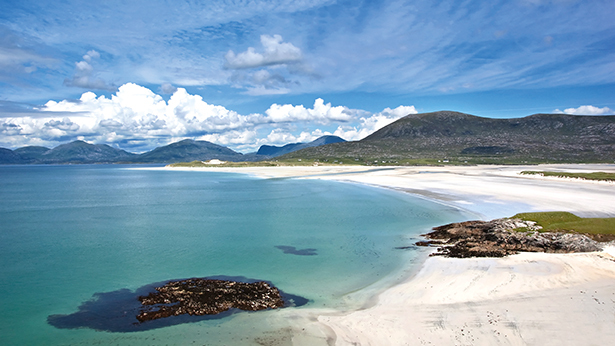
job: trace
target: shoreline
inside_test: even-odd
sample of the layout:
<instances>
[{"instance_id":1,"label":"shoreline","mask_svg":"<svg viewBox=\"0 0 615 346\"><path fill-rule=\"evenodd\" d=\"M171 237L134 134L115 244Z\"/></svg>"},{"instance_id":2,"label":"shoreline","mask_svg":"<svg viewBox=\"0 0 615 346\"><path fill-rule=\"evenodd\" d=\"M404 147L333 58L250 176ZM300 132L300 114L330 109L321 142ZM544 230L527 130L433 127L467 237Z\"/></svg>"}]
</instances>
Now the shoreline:
<instances>
[{"instance_id":1,"label":"shoreline","mask_svg":"<svg viewBox=\"0 0 615 346\"><path fill-rule=\"evenodd\" d=\"M517 173L526 170L547 170L580 172L603 171L615 173L615 164L558 164L554 165L510 166L498 165L464 166L402 166L380 167L358 166L297 166L228 168L224 167L188 168L137 168L146 169L204 172L223 172L245 174L266 179L279 178L335 180L341 182L353 183L403 192L470 212L485 220L511 216L520 212L543 211L570 211L582 217L615 217L615 206L612 202L615 191L615 183L575 179L522 175Z\"/></svg>"},{"instance_id":2,"label":"shoreline","mask_svg":"<svg viewBox=\"0 0 615 346\"><path fill-rule=\"evenodd\" d=\"M295 319L303 327L294 332L293 345L308 345L317 343L341 345L412 345L417 344L510 345L608 344L615 336L615 251L610 246L608 252L565 254L525 253L502 258L473 258L465 259L429 257L416 270L407 272L404 279L374 296L362 309L346 312L301 310L288 317ZM508 217L520 212L541 211L569 211L584 217L615 217L615 184L581 180L518 175L521 170L601 171L615 172L615 165L584 165L405 167L404 167L318 166L229 168L213 167L188 170L242 173L265 178L327 179L395 190L411 194L470 212L484 219Z\"/></svg>"},{"instance_id":3,"label":"shoreline","mask_svg":"<svg viewBox=\"0 0 615 346\"><path fill-rule=\"evenodd\" d=\"M612 327L615 323L615 257L605 253L551 254L540 253L523 253L503 258L481 258L461 259L434 257L427 259L417 274L401 284L390 288L378 296L378 303L373 307L343 315L320 315L317 320L332 330L336 338L335 345L406 345L422 344L445 345L555 345L568 344L573 345L608 344L615 336L615 331Z\"/></svg>"}]
</instances>

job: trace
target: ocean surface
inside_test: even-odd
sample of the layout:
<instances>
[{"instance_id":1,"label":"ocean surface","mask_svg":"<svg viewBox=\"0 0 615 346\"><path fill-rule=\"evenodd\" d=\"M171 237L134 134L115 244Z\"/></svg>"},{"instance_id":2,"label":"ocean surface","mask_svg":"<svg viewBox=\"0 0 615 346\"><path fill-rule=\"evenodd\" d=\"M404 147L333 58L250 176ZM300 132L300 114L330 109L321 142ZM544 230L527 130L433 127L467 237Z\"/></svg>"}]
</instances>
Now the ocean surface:
<instances>
[{"instance_id":1,"label":"ocean surface","mask_svg":"<svg viewBox=\"0 0 615 346\"><path fill-rule=\"evenodd\" d=\"M464 214L455 209L407 194L353 184L315 180L283 179L262 179L242 174L138 169L143 166L104 165L61 165L57 166L0 166L0 345L255 345L288 330L291 322L276 317L278 310L229 314L219 318L173 317L153 323L135 324L134 313L136 296L167 280L197 277L228 277L269 281L286 293L304 298L308 304L284 309L333 309L346 310L361 306L368 295L356 293L375 291L393 283L396 277L420 263L426 252L424 248L411 247L420 235L434 226L465 219Z\"/></svg>"}]
</instances>

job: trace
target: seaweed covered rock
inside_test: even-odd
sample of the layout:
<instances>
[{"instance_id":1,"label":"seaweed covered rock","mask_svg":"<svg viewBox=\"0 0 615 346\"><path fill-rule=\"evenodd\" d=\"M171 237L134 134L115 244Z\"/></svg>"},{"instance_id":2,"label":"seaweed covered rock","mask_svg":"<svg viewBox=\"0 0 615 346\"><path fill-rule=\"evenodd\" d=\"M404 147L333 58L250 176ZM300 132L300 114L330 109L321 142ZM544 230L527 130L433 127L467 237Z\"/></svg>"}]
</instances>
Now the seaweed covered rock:
<instances>
[{"instance_id":1,"label":"seaweed covered rock","mask_svg":"<svg viewBox=\"0 0 615 346\"><path fill-rule=\"evenodd\" d=\"M542 228L534 222L517 219L498 219L490 221L470 221L458 223L453 223L433 228L433 231L423 236L431 240L427 243L439 245L438 251L431 255L439 255L462 258L469 257L501 257L522 252L538 252L561 253L601 251L601 248L597 242L582 234L570 233L538 232Z\"/></svg>"},{"instance_id":2,"label":"seaweed covered rock","mask_svg":"<svg viewBox=\"0 0 615 346\"><path fill-rule=\"evenodd\" d=\"M214 315L235 308L243 310L253 311L278 308L284 306L284 302L278 289L263 281L251 283L211 279L194 278L190 279L169 282L163 286L154 288L157 292L138 298L145 307L136 318L141 322L182 314L197 315Z\"/></svg>"}]
</instances>

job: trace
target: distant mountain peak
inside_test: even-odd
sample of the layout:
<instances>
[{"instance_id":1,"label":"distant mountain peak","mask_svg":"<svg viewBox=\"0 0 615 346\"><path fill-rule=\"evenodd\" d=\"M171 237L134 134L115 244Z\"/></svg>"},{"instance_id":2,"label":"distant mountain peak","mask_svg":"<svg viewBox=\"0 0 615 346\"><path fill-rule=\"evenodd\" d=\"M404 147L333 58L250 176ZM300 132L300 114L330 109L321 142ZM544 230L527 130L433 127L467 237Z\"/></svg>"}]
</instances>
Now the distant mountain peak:
<instances>
[{"instance_id":1,"label":"distant mountain peak","mask_svg":"<svg viewBox=\"0 0 615 346\"><path fill-rule=\"evenodd\" d=\"M299 150L306 148L321 146L323 145L341 142L345 142L345 140L337 136L330 135L326 135L320 137L313 141L308 143L295 143L287 144L281 147L268 145L264 145L259 148L257 155L261 155L271 157L275 157L279 156Z\"/></svg>"},{"instance_id":2,"label":"distant mountain peak","mask_svg":"<svg viewBox=\"0 0 615 346\"><path fill-rule=\"evenodd\" d=\"M128 160L135 155L120 149L113 148L106 144L91 144L81 140L77 140L72 142L60 145L55 148L43 152L41 151L38 156L33 157L41 163L89 163L112 162L116 162L124 160ZM15 152L19 152L19 149Z\"/></svg>"},{"instance_id":3,"label":"distant mountain peak","mask_svg":"<svg viewBox=\"0 0 615 346\"><path fill-rule=\"evenodd\" d=\"M151 163L156 162L170 163L179 162L204 161L215 159L226 161L240 161L243 157L243 155L225 147L206 141L197 141L190 139L185 139L165 146L159 147L149 152L140 155L134 160L137 162Z\"/></svg>"},{"instance_id":4,"label":"distant mountain peak","mask_svg":"<svg viewBox=\"0 0 615 346\"><path fill-rule=\"evenodd\" d=\"M191 139L185 139L183 140L169 144L170 145L186 144L191 143L195 143L198 141ZM203 142L205 142L204 140ZM207 143L209 143L208 141Z\"/></svg>"}]
</instances>

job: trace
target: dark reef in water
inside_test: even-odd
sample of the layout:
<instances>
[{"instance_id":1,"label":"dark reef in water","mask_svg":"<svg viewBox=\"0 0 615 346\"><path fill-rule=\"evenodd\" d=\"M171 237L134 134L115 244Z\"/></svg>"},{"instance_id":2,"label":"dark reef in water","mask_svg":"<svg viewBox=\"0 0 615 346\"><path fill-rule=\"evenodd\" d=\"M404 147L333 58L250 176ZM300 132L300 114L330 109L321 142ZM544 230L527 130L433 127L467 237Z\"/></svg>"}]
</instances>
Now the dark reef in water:
<instances>
[{"instance_id":1,"label":"dark reef in water","mask_svg":"<svg viewBox=\"0 0 615 346\"><path fill-rule=\"evenodd\" d=\"M311 248L302 249L298 249L293 246L279 245L275 247L283 251L284 254L289 254L305 256L312 256L317 255L316 250L317 252L317 249Z\"/></svg>"},{"instance_id":2,"label":"dark reef in water","mask_svg":"<svg viewBox=\"0 0 615 346\"><path fill-rule=\"evenodd\" d=\"M269 309L276 309L284 306L284 302L278 289L265 282L246 283L234 281L193 278L179 281L172 281L160 287L156 287L156 292L138 298L141 303L151 308L144 308L136 318L141 322L185 314L192 315L215 315L233 308L249 311L255 311Z\"/></svg>"},{"instance_id":3,"label":"dark reef in water","mask_svg":"<svg viewBox=\"0 0 615 346\"><path fill-rule=\"evenodd\" d=\"M267 282L239 277L218 276L200 279L175 280L155 283L141 287L134 291L123 289L111 292L95 293L92 299L81 304L78 311L67 315L50 315L47 322L54 327L65 329L78 328L89 328L97 330L115 332L134 332L155 329L185 323L199 322L204 320L221 319L244 310L253 311L271 308L278 308L300 306L307 304L308 300L302 297L284 293ZM206 297L208 289L214 296ZM169 295L170 291L177 291Z\"/></svg>"}]
</instances>

